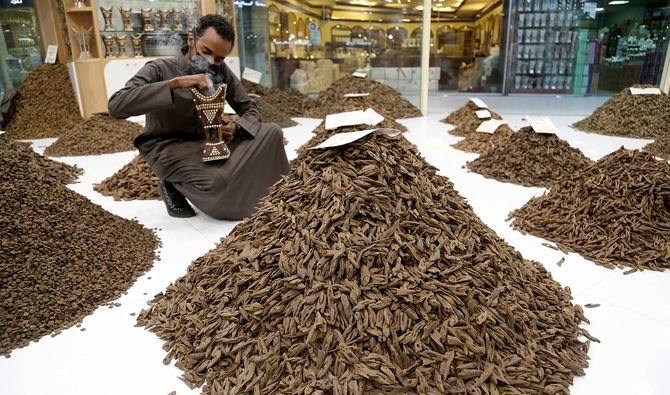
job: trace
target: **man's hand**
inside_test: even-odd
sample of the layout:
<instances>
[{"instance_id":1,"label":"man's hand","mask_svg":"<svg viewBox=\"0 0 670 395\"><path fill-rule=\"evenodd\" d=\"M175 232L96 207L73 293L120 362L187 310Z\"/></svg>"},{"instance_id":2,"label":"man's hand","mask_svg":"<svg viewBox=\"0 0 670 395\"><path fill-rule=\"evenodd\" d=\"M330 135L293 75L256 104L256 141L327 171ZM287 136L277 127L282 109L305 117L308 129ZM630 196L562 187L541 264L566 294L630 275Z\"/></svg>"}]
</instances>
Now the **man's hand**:
<instances>
[{"instance_id":1,"label":"man's hand","mask_svg":"<svg viewBox=\"0 0 670 395\"><path fill-rule=\"evenodd\" d=\"M223 138L226 142L230 141L235 135L237 131L237 125L231 122L226 124L224 123L221 127Z\"/></svg>"},{"instance_id":2,"label":"man's hand","mask_svg":"<svg viewBox=\"0 0 670 395\"><path fill-rule=\"evenodd\" d=\"M169 82L171 90L179 88L190 88L195 87L199 90L201 90L209 88L209 82L204 74L198 74L194 75L189 75L172 78Z\"/></svg>"}]
</instances>

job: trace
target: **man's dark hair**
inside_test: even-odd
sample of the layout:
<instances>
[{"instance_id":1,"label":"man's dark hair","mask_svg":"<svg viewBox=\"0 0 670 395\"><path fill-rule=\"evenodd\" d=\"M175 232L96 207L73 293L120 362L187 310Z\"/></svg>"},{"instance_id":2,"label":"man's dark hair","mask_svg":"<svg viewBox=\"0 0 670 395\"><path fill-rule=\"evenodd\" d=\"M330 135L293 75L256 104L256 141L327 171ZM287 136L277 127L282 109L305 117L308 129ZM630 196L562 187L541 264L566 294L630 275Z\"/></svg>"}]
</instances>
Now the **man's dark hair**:
<instances>
[{"instance_id":1,"label":"man's dark hair","mask_svg":"<svg viewBox=\"0 0 670 395\"><path fill-rule=\"evenodd\" d=\"M200 38L208 28L213 27L221 38L230 42L234 45L235 41L235 32L233 26L227 19L220 15L212 14L207 14L200 19L194 28L194 33L196 37Z\"/></svg>"}]
</instances>

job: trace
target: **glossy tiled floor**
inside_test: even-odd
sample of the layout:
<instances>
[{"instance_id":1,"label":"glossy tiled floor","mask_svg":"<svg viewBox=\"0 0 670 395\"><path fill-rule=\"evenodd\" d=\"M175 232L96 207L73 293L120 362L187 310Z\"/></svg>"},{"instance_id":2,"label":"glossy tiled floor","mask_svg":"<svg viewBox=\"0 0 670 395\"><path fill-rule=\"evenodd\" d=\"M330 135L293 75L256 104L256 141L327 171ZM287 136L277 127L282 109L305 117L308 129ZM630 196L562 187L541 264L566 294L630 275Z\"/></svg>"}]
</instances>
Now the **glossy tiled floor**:
<instances>
[{"instance_id":1,"label":"glossy tiled floor","mask_svg":"<svg viewBox=\"0 0 670 395\"><path fill-rule=\"evenodd\" d=\"M475 154L464 153L448 146L459 140L445 132L451 127L437 121L469 100L463 95L432 95L430 101L429 116L401 121L411 130L406 136L418 146L424 156L455 184L456 189L467 199L481 218L527 258L541 261L560 283L571 288L575 304L600 303L601 307L585 310L591 324L584 327L603 342L590 347L591 364L584 377L577 378L570 392L575 395L670 395L670 270L662 273L646 271L624 276L622 270L608 270L585 260L576 254L569 254L561 267L556 264L564 255L541 245L543 240L513 231L505 220L509 211L521 206L531 197L543 193L544 189L522 187L490 180L461 168L469 160L476 158ZM154 201L116 202L93 191L92 185L113 174L134 157L135 152L90 157L60 158L65 162L83 167L86 172L79 183L69 186L111 212L126 218L135 218L147 227L155 228L162 241L161 258L150 272L139 279L127 294L117 300L123 306L116 308L100 308L82 322L86 332L72 328L53 338L48 336L25 348L13 351L11 359L0 359L0 394L22 395L63 394L119 394L164 395L172 391L182 394L199 394L198 389L192 391L178 379L181 371L173 366L163 366L162 340L142 328L134 327L135 317L130 315L146 307L146 301L184 273L190 262L208 251L235 226L236 222L218 221L201 214L189 219L173 219L166 215L163 203ZM549 116L562 132L560 136L595 160L621 147L640 148L649 141L591 135L571 130L568 125L588 115L607 99L602 98L519 97L480 96L515 129L527 124L521 120L523 114ZM319 120L297 119L301 126L285 129L289 158L296 156L294 150L309 139ZM33 145L38 151L54 140L39 140Z\"/></svg>"}]
</instances>

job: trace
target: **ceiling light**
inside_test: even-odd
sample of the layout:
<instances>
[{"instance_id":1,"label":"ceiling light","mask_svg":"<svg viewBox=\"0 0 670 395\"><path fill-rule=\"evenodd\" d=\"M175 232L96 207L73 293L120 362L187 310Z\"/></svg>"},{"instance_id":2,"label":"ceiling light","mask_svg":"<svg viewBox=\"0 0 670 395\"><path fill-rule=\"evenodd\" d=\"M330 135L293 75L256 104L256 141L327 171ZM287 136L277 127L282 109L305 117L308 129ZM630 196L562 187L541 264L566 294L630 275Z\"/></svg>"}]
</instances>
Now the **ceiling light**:
<instances>
[{"instance_id":1,"label":"ceiling light","mask_svg":"<svg viewBox=\"0 0 670 395\"><path fill-rule=\"evenodd\" d=\"M599 7L599 8L594 9L596 10L596 12L600 12L604 11L604 8Z\"/></svg>"},{"instance_id":2,"label":"ceiling light","mask_svg":"<svg viewBox=\"0 0 670 395\"><path fill-rule=\"evenodd\" d=\"M402 19L403 22L410 22L410 19Z\"/></svg>"},{"instance_id":3,"label":"ceiling light","mask_svg":"<svg viewBox=\"0 0 670 395\"><path fill-rule=\"evenodd\" d=\"M608 5L620 5L629 3L629 1L627 0L613 0L608 3Z\"/></svg>"}]
</instances>

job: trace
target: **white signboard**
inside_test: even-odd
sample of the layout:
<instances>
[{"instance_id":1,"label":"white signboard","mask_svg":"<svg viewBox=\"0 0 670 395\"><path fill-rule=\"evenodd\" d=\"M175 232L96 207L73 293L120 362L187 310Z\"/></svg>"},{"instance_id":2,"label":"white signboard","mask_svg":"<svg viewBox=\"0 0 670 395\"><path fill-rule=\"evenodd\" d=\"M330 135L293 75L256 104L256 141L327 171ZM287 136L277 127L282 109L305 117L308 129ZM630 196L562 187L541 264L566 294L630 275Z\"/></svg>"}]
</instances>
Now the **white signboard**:
<instances>
[{"instance_id":1,"label":"white signboard","mask_svg":"<svg viewBox=\"0 0 670 395\"><path fill-rule=\"evenodd\" d=\"M58 47L57 45L49 45L48 48L45 61L47 63L52 63L52 64L56 62Z\"/></svg>"},{"instance_id":2,"label":"white signboard","mask_svg":"<svg viewBox=\"0 0 670 395\"><path fill-rule=\"evenodd\" d=\"M488 108L488 107L481 99L475 98L470 98L470 102L471 101L480 108Z\"/></svg>"},{"instance_id":3,"label":"white signboard","mask_svg":"<svg viewBox=\"0 0 670 395\"><path fill-rule=\"evenodd\" d=\"M481 123L479 127L476 130L476 132L480 132L493 134L497 129L500 126L507 123L507 121L501 120L497 120L493 119Z\"/></svg>"},{"instance_id":4,"label":"white signboard","mask_svg":"<svg viewBox=\"0 0 670 395\"><path fill-rule=\"evenodd\" d=\"M487 110L477 110L475 112L478 118L481 119L490 118L491 116L490 112Z\"/></svg>"},{"instance_id":5,"label":"white signboard","mask_svg":"<svg viewBox=\"0 0 670 395\"><path fill-rule=\"evenodd\" d=\"M655 87L651 88L635 88L631 87L630 90L631 94L635 95L648 94L656 95L660 95L661 93L660 89Z\"/></svg>"},{"instance_id":6,"label":"white signboard","mask_svg":"<svg viewBox=\"0 0 670 395\"><path fill-rule=\"evenodd\" d=\"M262 77L262 73L259 71L257 71L247 67L246 66L243 72L242 78L257 84L261 82L260 81Z\"/></svg>"},{"instance_id":7,"label":"white signboard","mask_svg":"<svg viewBox=\"0 0 670 395\"><path fill-rule=\"evenodd\" d=\"M368 96L371 94L369 93L351 93L349 94L345 94L344 97L361 97Z\"/></svg>"},{"instance_id":8,"label":"white signboard","mask_svg":"<svg viewBox=\"0 0 670 395\"><path fill-rule=\"evenodd\" d=\"M351 126L364 124L368 124L374 126L384 120L384 117L372 110L373 109L368 109L364 111L361 110L341 113L327 115L325 121L326 130L333 130L345 126Z\"/></svg>"},{"instance_id":9,"label":"white signboard","mask_svg":"<svg viewBox=\"0 0 670 395\"><path fill-rule=\"evenodd\" d=\"M319 149L335 147L342 146L358 140L374 132L379 133L385 134L391 137L396 136L402 132L396 129L371 129L373 130L355 131L356 132L339 133L332 136L325 141L318 145L308 149Z\"/></svg>"},{"instance_id":10,"label":"white signboard","mask_svg":"<svg viewBox=\"0 0 670 395\"><path fill-rule=\"evenodd\" d=\"M556 134L560 133L560 132L551 121L549 118L531 118L527 116L525 118L531 125L531 126L536 133L547 133Z\"/></svg>"}]
</instances>

